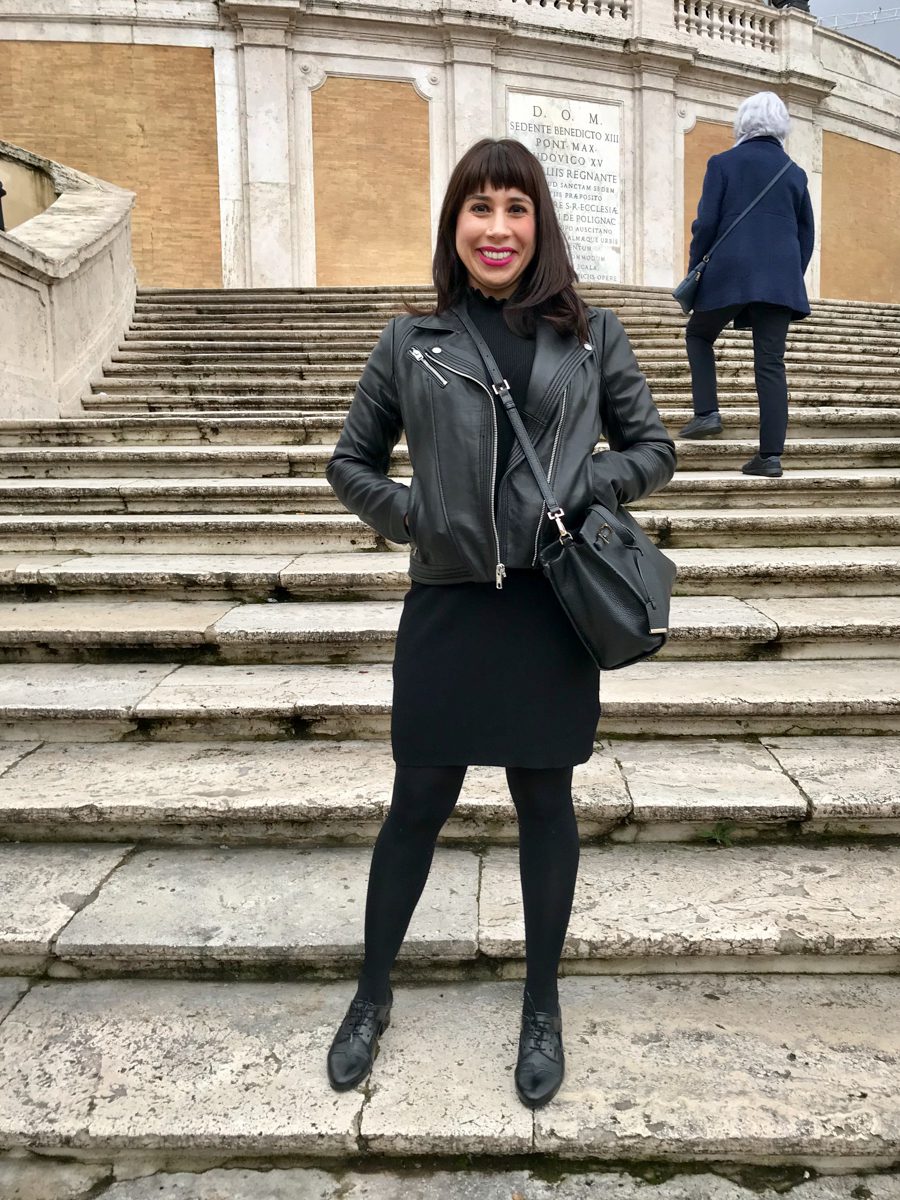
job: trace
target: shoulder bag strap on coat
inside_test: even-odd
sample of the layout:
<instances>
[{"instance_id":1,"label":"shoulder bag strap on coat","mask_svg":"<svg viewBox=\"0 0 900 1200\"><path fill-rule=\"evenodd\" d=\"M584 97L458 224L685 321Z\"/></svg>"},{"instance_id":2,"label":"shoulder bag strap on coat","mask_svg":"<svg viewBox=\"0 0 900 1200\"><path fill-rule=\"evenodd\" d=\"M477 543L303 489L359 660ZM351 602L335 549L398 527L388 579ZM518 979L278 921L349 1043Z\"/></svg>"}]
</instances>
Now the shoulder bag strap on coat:
<instances>
[{"instance_id":1,"label":"shoulder bag strap on coat","mask_svg":"<svg viewBox=\"0 0 900 1200\"><path fill-rule=\"evenodd\" d=\"M489 348L463 305L459 305L453 310L471 336L491 378L493 390L500 400L507 414L540 490L548 511L548 518L556 522L562 539L572 539L563 522L564 511L557 501L512 397L509 385L503 376Z\"/></svg>"},{"instance_id":2,"label":"shoulder bag strap on coat","mask_svg":"<svg viewBox=\"0 0 900 1200\"><path fill-rule=\"evenodd\" d=\"M793 160L789 160L776 175L745 209L741 213L715 242L703 258L708 261L713 252L721 243L763 198L790 168L794 165Z\"/></svg>"}]
</instances>

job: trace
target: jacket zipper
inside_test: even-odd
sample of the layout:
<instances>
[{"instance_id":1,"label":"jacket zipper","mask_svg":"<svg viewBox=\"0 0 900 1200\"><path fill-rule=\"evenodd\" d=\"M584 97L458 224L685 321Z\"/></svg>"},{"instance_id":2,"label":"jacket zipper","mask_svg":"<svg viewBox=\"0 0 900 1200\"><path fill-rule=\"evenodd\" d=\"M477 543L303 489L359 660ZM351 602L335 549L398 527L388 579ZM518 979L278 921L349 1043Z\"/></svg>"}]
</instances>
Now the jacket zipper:
<instances>
[{"instance_id":1,"label":"jacket zipper","mask_svg":"<svg viewBox=\"0 0 900 1200\"><path fill-rule=\"evenodd\" d=\"M552 448L547 479L552 486L552 477L558 448L560 444L563 426L566 415L568 387L566 387L563 393L560 418ZM541 526L545 515L543 504L536 531L532 567L537 566L539 541Z\"/></svg>"},{"instance_id":2,"label":"jacket zipper","mask_svg":"<svg viewBox=\"0 0 900 1200\"><path fill-rule=\"evenodd\" d=\"M407 352L434 377L445 388L448 384L447 379L435 368L424 354L419 349L412 347Z\"/></svg>"},{"instance_id":3,"label":"jacket zipper","mask_svg":"<svg viewBox=\"0 0 900 1200\"><path fill-rule=\"evenodd\" d=\"M491 521L494 535L496 554L495 581L497 590L503 590L503 581L506 577L506 568L501 559L499 532L498 530L494 495L496 486L498 443L497 415L493 399L490 392L484 382L445 363L443 366L452 373L476 383L486 394L490 403L493 425L493 454L490 493ZM420 351L411 348L410 352L414 358L424 358Z\"/></svg>"}]
</instances>

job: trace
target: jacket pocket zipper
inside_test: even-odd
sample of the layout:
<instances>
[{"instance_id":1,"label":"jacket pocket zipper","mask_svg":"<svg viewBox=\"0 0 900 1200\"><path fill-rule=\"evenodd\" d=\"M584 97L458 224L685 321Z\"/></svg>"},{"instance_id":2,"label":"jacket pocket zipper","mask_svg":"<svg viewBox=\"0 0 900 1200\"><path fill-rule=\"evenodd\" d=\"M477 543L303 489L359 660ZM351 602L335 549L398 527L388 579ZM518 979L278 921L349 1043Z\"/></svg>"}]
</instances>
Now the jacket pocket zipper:
<instances>
[{"instance_id":1,"label":"jacket pocket zipper","mask_svg":"<svg viewBox=\"0 0 900 1200\"><path fill-rule=\"evenodd\" d=\"M416 361L436 379L442 387L448 386L448 381L431 363L425 355L421 351L413 347L408 350L408 354Z\"/></svg>"}]
</instances>

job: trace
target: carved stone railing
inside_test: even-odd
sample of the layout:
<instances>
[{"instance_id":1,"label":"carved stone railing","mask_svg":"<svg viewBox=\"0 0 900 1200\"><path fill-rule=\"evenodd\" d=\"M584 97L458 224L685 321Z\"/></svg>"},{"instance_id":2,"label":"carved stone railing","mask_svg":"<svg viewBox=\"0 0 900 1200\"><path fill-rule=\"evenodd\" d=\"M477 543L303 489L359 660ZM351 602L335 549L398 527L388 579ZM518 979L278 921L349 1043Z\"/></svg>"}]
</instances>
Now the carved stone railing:
<instances>
[{"instance_id":1,"label":"carved stone railing","mask_svg":"<svg viewBox=\"0 0 900 1200\"><path fill-rule=\"evenodd\" d=\"M134 194L34 155L8 143L0 142L0 178L4 162L40 166L52 183L57 198L47 209L6 233L0 233L0 307L5 325L0 343L0 415L4 419L52 419L80 413L82 398L92 377L119 342L132 316L136 285L131 253L131 211Z\"/></svg>"},{"instance_id":2,"label":"carved stone railing","mask_svg":"<svg viewBox=\"0 0 900 1200\"><path fill-rule=\"evenodd\" d=\"M779 51L777 41L780 18L772 9L756 3L725 4L719 0L674 0L674 18L676 31L701 39L706 39L717 44L735 45L754 50L775 54Z\"/></svg>"}]
</instances>

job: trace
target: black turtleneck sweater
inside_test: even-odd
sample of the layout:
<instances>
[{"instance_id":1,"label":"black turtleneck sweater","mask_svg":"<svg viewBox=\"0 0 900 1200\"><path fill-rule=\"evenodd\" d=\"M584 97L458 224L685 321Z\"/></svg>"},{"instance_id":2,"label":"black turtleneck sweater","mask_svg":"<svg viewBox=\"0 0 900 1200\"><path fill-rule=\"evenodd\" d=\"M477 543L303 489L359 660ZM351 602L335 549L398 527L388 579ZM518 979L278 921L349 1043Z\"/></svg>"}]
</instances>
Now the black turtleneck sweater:
<instances>
[{"instance_id":1,"label":"black turtleneck sweater","mask_svg":"<svg viewBox=\"0 0 900 1200\"><path fill-rule=\"evenodd\" d=\"M535 338L519 336L510 329L504 317L506 301L484 296L479 290L469 287L467 295L467 305L469 314L488 346L502 375L509 382L512 397L520 411L523 407L531 374L535 352ZM499 398L494 397L498 439L496 489L498 487L517 437Z\"/></svg>"}]
</instances>

